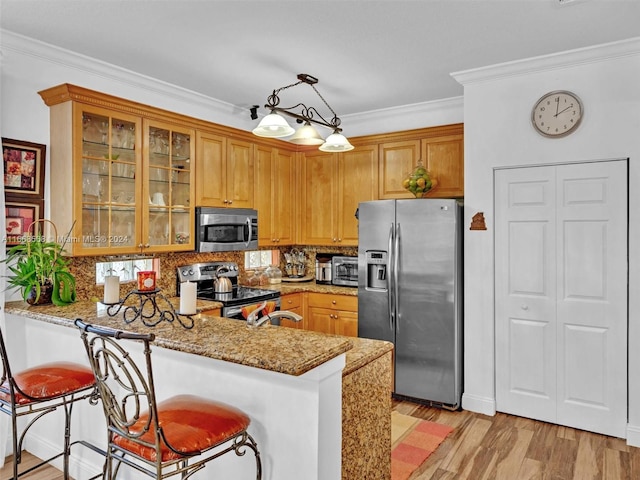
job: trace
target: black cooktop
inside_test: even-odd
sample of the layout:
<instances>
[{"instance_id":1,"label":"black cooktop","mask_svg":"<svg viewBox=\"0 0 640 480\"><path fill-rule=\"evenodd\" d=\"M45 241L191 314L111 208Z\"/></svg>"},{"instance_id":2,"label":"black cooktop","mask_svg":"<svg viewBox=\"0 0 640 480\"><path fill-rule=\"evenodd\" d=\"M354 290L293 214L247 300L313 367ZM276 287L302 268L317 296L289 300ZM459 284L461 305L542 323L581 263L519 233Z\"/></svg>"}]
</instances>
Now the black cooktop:
<instances>
[{"instance_id":1,"label":"black cooktop","mask_svg":"<svg viewBox=\"0 0 640 480\"><path fill-rule=\"evenodd\" d=\"M201 299L221 302L225 306L230 306L241 305L260 302L277 298L281 295L278 291L263 289L249 288L251 287L236 286L231 292L225 293L216 293L212 288L198 289L197 296Z\"/></svg>"}]
</instances>

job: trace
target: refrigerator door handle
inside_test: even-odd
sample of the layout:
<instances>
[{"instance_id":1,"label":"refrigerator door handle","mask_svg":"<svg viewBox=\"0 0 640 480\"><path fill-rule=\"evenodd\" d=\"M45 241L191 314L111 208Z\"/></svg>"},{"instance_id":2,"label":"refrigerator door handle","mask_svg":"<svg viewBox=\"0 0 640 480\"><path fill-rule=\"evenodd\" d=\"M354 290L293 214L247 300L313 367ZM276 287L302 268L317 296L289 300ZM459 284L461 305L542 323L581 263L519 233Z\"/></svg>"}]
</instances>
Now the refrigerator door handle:
<instances>
[{"instance_id":1,"label":"refrigerator door handle","mask_svg":"<svg viewBox=\"0 0 640 480\"><path fill-rule=\"evenodd\" d=\"M387 258L387 277L388 307L389 325L391 330L395 329L394 328L394 320L395 306L393 302L392 281L391 265L393 256L394 227L394 223L391 223L389 234L388 245L388 250L389 254Z\"/></svg>"},{"instance_id":2,"label":"refrigerator door handle","mask_svg":"<svg viewBox=\"0 0 640 480\"><path fill-rule=\"evenodd\" d=\"M399 313L396 308L400 306L399 291L399 280L400 258L400 223L397 223L395 233L395 243L393 251L393 260L394 264L393 273L393 277L394 294L393 292L395 306L394 308L396 319ZM396 332L399 331L400 322L396 320Z\"/></svg>"}]
</instances>

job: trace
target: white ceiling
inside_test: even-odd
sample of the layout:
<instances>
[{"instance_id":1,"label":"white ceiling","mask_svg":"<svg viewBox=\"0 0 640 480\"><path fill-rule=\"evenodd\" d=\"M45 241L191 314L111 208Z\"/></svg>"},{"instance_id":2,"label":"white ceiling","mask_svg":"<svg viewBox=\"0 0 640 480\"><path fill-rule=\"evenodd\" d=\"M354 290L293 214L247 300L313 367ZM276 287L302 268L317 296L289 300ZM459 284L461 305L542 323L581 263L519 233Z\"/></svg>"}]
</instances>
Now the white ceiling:
<instances>
[{"instance_id":1,"label":"white ceiling","mask_svg":"<svg viewBox=\"0 0 640 480\"><path fill-rule=\"evenodd\" d=\"M272 90L295 82L297 73L307 73L319 78L318 89L339 116L462 96L462 88L449 73L640 36L640 0L332 0L231 0L0 0L0 28L92 57L205 95L238 107L263 106ZM282 107L302 101L327 113L309 87L302 85L281 93Z\"/></svg>"}]
</instances>

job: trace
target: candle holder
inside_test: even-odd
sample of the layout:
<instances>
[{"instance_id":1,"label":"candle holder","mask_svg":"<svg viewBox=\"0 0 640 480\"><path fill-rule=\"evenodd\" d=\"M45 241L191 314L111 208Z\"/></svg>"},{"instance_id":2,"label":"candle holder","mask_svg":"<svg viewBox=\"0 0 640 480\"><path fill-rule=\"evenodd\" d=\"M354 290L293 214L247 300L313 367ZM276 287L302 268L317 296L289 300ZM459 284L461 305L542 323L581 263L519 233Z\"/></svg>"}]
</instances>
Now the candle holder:
<instances>
[{"instance_id":1,"label":"candle holder","mask_svg":"<svg viewBox=\"0 0 640 480\"><path fill-rule=\"evenodd\" d=\"M186 315L178 313L168 299L161 293L159 288L148 291L142 291L135 289L129 292L123 299L116 303L108 304L107 314L113 317L123 310L123 319L126 324L130 324L139 318L145 326L154 327L164 321L171 323L176 320L186 329L191 329L194 325L193 315L188 314ZM125 305L126 301L131 297L137 297L137 302L130 305ZM168 307L164 310L157 304L159 300L164 302ZM144 307L147 306L146 312Z\"/></svg>"}]
</instances>

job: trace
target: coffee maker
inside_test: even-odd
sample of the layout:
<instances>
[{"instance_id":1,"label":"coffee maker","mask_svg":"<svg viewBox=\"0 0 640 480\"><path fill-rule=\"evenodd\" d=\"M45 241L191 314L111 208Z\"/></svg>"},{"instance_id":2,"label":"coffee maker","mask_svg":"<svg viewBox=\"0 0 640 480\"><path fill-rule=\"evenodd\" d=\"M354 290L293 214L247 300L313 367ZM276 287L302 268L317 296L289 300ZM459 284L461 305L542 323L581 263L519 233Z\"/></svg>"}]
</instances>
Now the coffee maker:
<instances>
[{"instance_id":1,"label":"coffee maker","mask_svg":"<svg viewBox=\"0 0 640 480\"><path fill-rule=\"evenodd\" d=\"M317 254L316 256L315 269L316 273L315 277L316 283L323 284L332 284L332 259L333 255Z\"/></svg>"}]
</instances>

